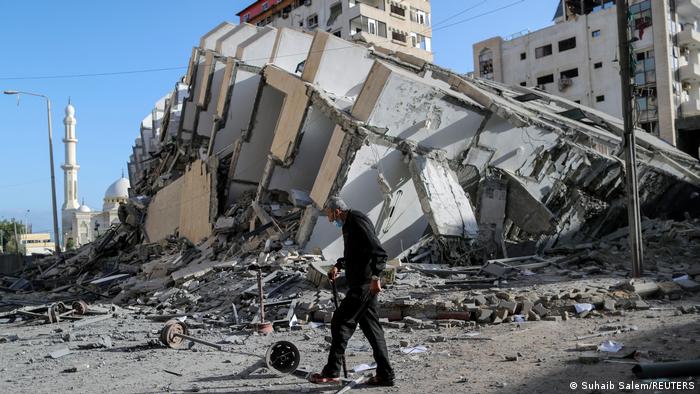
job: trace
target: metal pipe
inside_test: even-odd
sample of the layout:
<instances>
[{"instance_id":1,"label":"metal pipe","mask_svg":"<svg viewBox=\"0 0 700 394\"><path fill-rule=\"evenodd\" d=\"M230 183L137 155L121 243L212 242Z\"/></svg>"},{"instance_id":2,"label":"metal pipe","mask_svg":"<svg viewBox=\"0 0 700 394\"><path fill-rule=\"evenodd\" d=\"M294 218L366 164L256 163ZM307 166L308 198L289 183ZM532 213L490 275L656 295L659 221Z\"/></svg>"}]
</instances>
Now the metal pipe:
<instances>
[{"instance_id":1,"label":"metal pipe","mask_svg":"<svg viewBox=\"0 0 700 394\"><path fill-rule=\"evenodd\" d=\"M223 346L218 344L217 344L187 335L176 333L172 336L178 337L197 343L212 347L217 349L218 350L222 350Z\"/></svg>"},{"instance_id":2,"label":"metal pipe","mask_svg":"<svg viewBox=\"0 0 700 394\"><path fill-rule=\"evenodd\" d=\"M700 359L688 360L683 361L659 363L639 364L635 365L632 369L637 378L648 379L664 378L679 377L696 376L700 375Z\"/></svg>"},{"instance_id":3,"label":"metal pipe","mask_svg":"<svg viewBox=\"0 0 700 394\"><path fill-rule=\"evenodd\" d=\"M261 269L258 269L258 285L259 301L260 321L261 323L265 323L264 311L264 297L263 290L262 273Z\"/></svg>"}]
</instances>

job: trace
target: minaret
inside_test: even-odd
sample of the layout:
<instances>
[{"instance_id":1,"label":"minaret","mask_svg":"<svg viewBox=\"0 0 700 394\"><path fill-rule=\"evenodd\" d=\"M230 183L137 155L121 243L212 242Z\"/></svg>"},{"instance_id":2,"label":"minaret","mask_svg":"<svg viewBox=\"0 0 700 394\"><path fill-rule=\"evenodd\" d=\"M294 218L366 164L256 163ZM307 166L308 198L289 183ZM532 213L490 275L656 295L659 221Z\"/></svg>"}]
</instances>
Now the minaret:
<instances>
[{"instance_id":1,"label":"minaret","mask_svg":"<svg viewBox=\"0 0 700 394\"><path fill-rule=\"evenodd\" d=\"M76 158L76 149L77 141L75 129L76 123L75 110L71 103L69 97L69 102L65 110L65 117L63 121L65 128L65 135L63 140L65 147L65 163L61 166L64 171L64 203L62 207L62 234L71 233L73 211L79 207L79 203L77 197L77 175L79 167Z\"/></svg>"}]
</instances>

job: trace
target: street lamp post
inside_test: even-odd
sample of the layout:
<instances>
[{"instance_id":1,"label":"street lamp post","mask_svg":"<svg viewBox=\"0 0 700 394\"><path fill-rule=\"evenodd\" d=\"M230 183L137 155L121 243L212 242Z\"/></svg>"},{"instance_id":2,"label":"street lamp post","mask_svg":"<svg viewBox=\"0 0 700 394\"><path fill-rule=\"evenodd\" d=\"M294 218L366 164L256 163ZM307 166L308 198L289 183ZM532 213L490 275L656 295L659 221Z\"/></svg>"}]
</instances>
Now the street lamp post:
<instances>
[{"instance_id":1,"label":"street lamp post","mask_svg":"<svg viewBox=\"0 0 700 394\"><path fill-rule=\"evenodd\" d=\"M55 246L55 251L60 257L61 253L58 226L58 222L56 198L55 175L54 168L53 149L52 134L51 111L51 105L49 97L41 94L20 91L6 90L3 94L10 95L27 95L39 97L46 99L47 107L48 131L49 151L51 182L53 217L54 236Z\"/></svg>"}]
</instances>

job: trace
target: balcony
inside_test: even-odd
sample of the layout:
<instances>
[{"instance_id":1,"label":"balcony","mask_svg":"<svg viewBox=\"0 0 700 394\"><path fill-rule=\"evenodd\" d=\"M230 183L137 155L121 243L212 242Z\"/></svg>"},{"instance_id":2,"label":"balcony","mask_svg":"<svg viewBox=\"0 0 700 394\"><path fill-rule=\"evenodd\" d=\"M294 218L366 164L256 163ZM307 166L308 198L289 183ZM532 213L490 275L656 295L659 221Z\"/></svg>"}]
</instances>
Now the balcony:
<instances>
[{"instance_id":1,"label":"balcony","mask_svg":"<svg viewBox=\"0 0 700 394\"><path fill-rule=\"evenodd\" d=\"M381 10L385 10L385 1L383 0L349 0L349 7L352 8L356 6L357 5L362 4Z\"/></svg>"},{"instance_id":2,"label":"balcony","mask_svg":"<svg viewBox=\"0 0 700 394\"><path fill-rule=\"evenodd\" d=\"M697 98L697 91L696 93L696 98L690 98L689 100L685 101L681 104L681 109L683 117L689 117L696 116L700 115L700 99Z\"/></svg>"},{"instance_id":3,"label":"balcony","mask_svg":"<svg viewBox=\"0 0 700 394\"><path fill-rule=\"evenodd\" d=\"M680 47L685 47L695 49L700 49L700 32L694 29L688 28L678 33L677 38L678 43Z\"/></svg>"},{"instance_id":4,"label":"balcony","mask_svg":"<svg viewBox=\"0 0 700 394\"><path fill-rule=\"evenodd\" d=\"M700 83L700 65L696 63L689 63L682 66L679 69L680 78L683 83L687 83L694 84Z\"/></svg>"},{"instance_id":5,"label":"balcony","mask_svg":"<svg viewBox=\"0 0 700 394\"><path fill-rule=\"evenodd\" d=\"M677 13L683 16L688 17L696 17L700 12L700 0L676 0L676 9Z\"/></svg>"}]
</instances>

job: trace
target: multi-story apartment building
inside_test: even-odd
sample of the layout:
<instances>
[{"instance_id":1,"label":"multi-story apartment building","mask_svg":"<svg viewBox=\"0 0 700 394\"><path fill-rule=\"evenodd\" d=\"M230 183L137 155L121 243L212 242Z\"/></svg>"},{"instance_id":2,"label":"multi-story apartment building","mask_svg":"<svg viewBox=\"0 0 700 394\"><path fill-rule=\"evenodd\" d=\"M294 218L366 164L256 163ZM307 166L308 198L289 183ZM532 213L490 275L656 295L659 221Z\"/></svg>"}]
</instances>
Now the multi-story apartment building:
<instances>
[{"instance_id":1,"label":"multi-story apartment building","mask_svg":"<svg viewBox=\"0 0 700 394\"><path fill-rule=\"evenodd\" d=\"M269 25L276 27L291 27L305 31L322 30L347 40L361 39L387 49L406 53L432 62L431 40L432 34L431 29L430 0L402 0L398 1L380 0L258 0L238 13L241 23L246 22L260 26Z\"/></svg>"},{"instance_id":2,"label":"multi-story apartment building","mask_svg":"<svg viewBox=\"0 0 700 394\"><path fill-rule=\"evenodd\" d=\"M517 34L507 38L493 37L473 45L474 75L491 79L511 85L534 86L618 117L622 114L616 7L613 0L561 0L554 16L555 24L537 31ZM696 157L700 141L700 0L630 0L629 10L633 36L631 44L634 68L635 119L638 126Z\"/></svg>"},{"instance_id":3,"label":"multi-story apartment building","mask_svg":"<svg viewBox=\"0 0 700 394\"><path fill-rule=\"evenodd\" d=\"M55 245L52 241L49 233L28 233L26 234L20 234L19 237L20 244L22 245L23 251L26 256L30 256L33 254L43 255L55 253Z\"/></svg>"}]
</instances>

